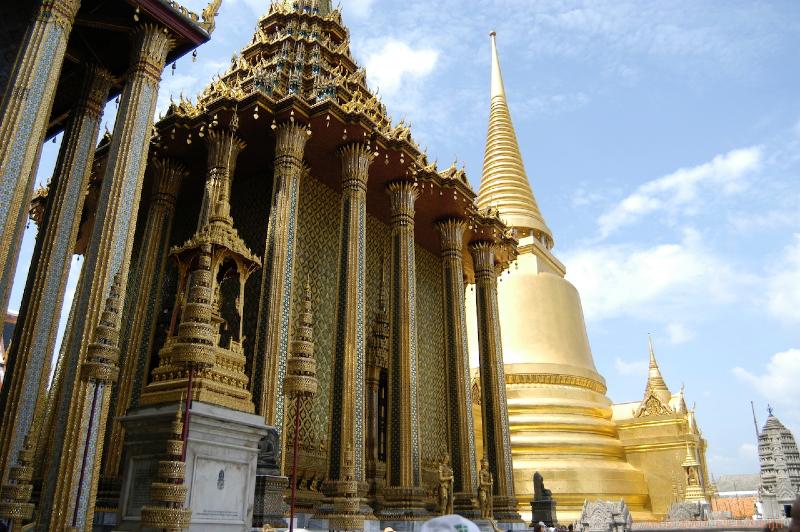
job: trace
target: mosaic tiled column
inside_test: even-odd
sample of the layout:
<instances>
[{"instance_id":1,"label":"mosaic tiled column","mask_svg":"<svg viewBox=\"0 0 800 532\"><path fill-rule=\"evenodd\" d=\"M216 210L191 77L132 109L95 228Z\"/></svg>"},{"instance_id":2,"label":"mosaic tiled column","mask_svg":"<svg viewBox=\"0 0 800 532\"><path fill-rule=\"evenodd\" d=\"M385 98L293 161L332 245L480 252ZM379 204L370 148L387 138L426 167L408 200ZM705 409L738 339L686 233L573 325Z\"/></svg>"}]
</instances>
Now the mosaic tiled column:
<instances>
[{"instance_id":1,"label":"mosaic tiled column","mask_svg":"<svg viewBox=\"0 0 800 532\"><path fill-rule=\"evenodd\" d=\"M14 461L21 448L36 411L42 408L50 373L50 363L54 347L65 289L80 220L103 108L111 86L111 77L105 70L87 66L81 90L66 128L55 172L49 187L48 197L27 280L20 319L15 331L9 352L6 379L0 399L3 415L2 431L0 437L0 469L5 472L9 461Z\"/></svg>"},{"instance_id":2,"label":"mosaic tiled column","mask_svg":"<svg viewBox=\"0 0 800 532\"><path fill-rule=\"evenodd\" d=\"M112 398L110 410L115 418L123 417L129 408L134 387L135 374L144 370L145 363L142 359L149 350L155 330L155 325L161 306L161 284L166 264L177 195L183 179L187 174L186 167L171 159L153 158L150 164L153 176L150 204L143 233L140 238L142 243L134 268L136 275L129 288L129 297L127 323L123 325L122 355L119 385ZM119 468L122 455L124 432L123 424L115 419L110 422L109 438L105 451L104 476L111 478L118 477L121 472Z\"/></svg>"},{"instance_id":3,"label":"mosaic tiled column","mask_svg":"<svg viewBox=\"0 0 800 532\"><path fill-rule=\"evenodd\" d=\"M384 490L385 506L381 513L385 519L414 519L424 515L424 491L421 486L421 466L419 426L417 396L418 383L417 360L416 285L414 227L415 202L420 193L414 182L403 180L390 183L387 189L391 204L390 321L388 380L387 480Z\"/></svg>"},{"instance_id":4,"label":"mosaic tiled column","mask_svg":"<svg viewBox=\"0 0 800 532\"><path fill-rule=\"evenodd\" d=\"M277 126L272 198L267 231L266 247L264 255L265 265L262 273L259 317L255 344L252 383L256 412L263 415L267 424L282 432L285 406L282 385L285 376L288 345L294 271L298 204L300 182L305 169L303 161L304 147L309 136L305 127L292 121Z\"/></svg>"},{"instance_id":5,"label":"mosaic tiled column","mask_svg":"<svg viewBox=\"0 0 800 532\"><path fill-rule=\"evenodd\" d=\"M53 438L64 444L54 447L43 482L39 530L60 530L68 526L82 528L92 521L99 466L99 455L103 445L111 381L78 378L78 370L87 363L87 344L100 320L103 301L108 297L115 274L127 281L137 214L161 73L172 41L162 27L147 24L139 27L134 34L132 69L122 95L97 208L97 215L87 248L84 269L86 277L75 296L76 305L72 327L65 335L66 349L63 379L54 417ZM127 283L122 283L119 295L120 305L124 305Z\"/></svg>"},{"instance_id":6,"label":"mosaic tiled column","mask_svg":"<svg viewBox=\"0 0 800 532\"><path fill-rule=\"evenodd\" d=\"M338 273L338 295L334 360L332 382L329 464L328 480L322 489L333 503L329 526L333 529L359 529L363 527L362 500L366 487L364 480L364 420L365 316L366 220L366 186L373 155L368 146L354 143L340 148L342 171L342 207Z\"/></svg>"},{"instance_id":7,"label":"mosaic tiled column","mask_svg":"<svg viewBox=\"0 0 800 532\"><path fill-rule=\"evenodd\" d=\"M20 53L11 73L7 91L0 108L0 204L0 310L6 310L17 261L40 154L40 148L44 139L73 21L80 5L80 0L44 0L20 47Z\"/></svg>"},{"instance_id":8,"label":"mosaic tiled column","mask_svg":"<svg viewBox=\"0 0 800 532\"><path fill-rule=\"evenodd\" d=\"M444 323L446 338L448 422L450 449L454 479L454 509L457 513L470 517L478 517L476 494L477 490L477 478L473 420L472 415L472 396L469 361L466 337L466 330L463 258L463 234L467 224L458 218L438 222L437 227L441 241Z\"/></svg>"},{"instance_id":9,"label":"mosaic tiled column","mask_svg":"<svg viewBox=\"0 0 800 532\"><path fill-rule=\"evenodd\" d=\"M491 242L480 241L471 243L469 247L472 255L475 274L480 376L481 406L483 433L483 448L494 478L493 510L495 519L506 522L519 520L513 482L513 469L509 431L503 359L497 293L497 282L493 246Z\"/></svg>"}]
</instances>

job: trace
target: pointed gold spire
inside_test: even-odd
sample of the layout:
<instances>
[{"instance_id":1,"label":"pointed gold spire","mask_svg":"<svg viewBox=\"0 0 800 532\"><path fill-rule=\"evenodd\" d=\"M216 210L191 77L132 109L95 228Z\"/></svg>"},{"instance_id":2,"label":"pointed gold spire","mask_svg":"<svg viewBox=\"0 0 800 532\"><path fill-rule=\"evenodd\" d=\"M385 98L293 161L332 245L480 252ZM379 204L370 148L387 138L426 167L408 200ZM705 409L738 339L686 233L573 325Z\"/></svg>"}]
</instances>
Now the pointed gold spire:
<instances>
[{"instance_id":1,"label":"pointed gold spire","mask_svg":"<svg viewBox=\"0 0 800 532\"><path fill-rule=\"evenodd\" d=\"M648 380L645 392L645 400L651 393L657 397L665 406L669 405L671 397L671 393L666 384L662 376L656 360L652 341L652 337L648 334L649 354L649 365Z\"/></svg>"},{"instance_id":2,"label":"pointed gold spire","mask_svg":"<svg viewBox=\"0 0 800 532\"><path fill-rule=\"evenodd\" d=\"M496 207L505 223L521 232L521 236L532 234L549 248L553 246L553 236L539 209L525 171L506 99L495 39L496 34L492 31L491 36L492 53L491 102L489 123L481 184L477 201L480 209L492 208Z\"/></svg>"}]
</instances>

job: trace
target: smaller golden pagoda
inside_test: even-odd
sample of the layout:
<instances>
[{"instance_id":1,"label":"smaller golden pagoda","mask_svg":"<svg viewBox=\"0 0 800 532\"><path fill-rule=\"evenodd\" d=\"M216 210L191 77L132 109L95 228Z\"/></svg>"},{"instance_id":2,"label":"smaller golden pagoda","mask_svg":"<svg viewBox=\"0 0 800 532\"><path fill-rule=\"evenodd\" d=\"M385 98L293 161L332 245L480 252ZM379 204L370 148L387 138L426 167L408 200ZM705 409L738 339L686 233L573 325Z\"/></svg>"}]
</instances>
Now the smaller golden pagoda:
<instances>
[{"instance_id":1,"label":"smaller golden pagoda","mask_svg":"<svg viewBox=\"0 0 800 532\"><path fill-rule=\"evenodd\" d=\"M644 473L650 495L653 515L657 517L665 516L672 502L710 500L713 488L709 478L705 456L707 444L697 425L694 410L687 408L682 387L676 395L672 393L664 380L655 355L651 338L649 344L649 364L647 384L641 401L613 404L613 417L628 461Z\"/></svg>"}]
</instances>

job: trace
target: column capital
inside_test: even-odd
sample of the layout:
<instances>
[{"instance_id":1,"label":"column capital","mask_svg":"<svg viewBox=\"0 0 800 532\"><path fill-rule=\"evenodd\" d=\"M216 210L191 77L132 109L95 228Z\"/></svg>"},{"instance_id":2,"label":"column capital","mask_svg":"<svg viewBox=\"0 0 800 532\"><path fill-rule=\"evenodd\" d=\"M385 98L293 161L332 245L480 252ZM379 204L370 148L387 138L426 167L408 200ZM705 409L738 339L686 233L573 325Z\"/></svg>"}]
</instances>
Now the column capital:
<instances>
[{"instance_id":1,"label":"column capital","mask_svg":"<svg viewBox=\"0 0 800 532\"><path fill-rule=\"evenodd\" d=\"M59 26L66 32L70 31L76 15L80 7L80 0L44 0L37 15L40 20L52 21Z\"/></svg>"},{"instance_id":2,"label":"column capital","mask_svg":"<svg viewBox=\"0 0 800 532\"><path fill-rule=\"evenodd\" d=\"M339 155L342 165L342 185L344 190L366 190L366 185L368 178L368 170L374 158L374 155L370 147L362 143L352 143L342 146L339 150Z\"/></svg>"},{"instance_id":3,"label":"column capital","mask_svg":"<svg viewBox=\"0 0 800 532\"><path fill-rule=\"evenodd\" d=\"M415 202L421 193L414 181L404 180L391 181L387 186L387 192L390 196L391 214L391 225L413 225L415 210Z\"/></svg>"},{"instance_id":4,"label":"column capital","mask_svg":"<svg viewBox=\"0 0 800 532\"><path fill-rule=\"evenodd\" d=\"M296 122L285 122L278 125L275 130L276 138L276 142L275 155L276 159L282 157L290 157L299 160L303 158L305 144L310 137L309 130L307 127Z\"/></svg>"},{"instance_id":5,"label":"column capital","mask_svg":"<svg viewBox=\"0 0 800 532\"><path fill-rule=\"evenodd\" d=\"M457 218L449 218L436 222L436 227L439 233L441 245L441 252L443 256L448 256L455 254L460 256L463 246L463 235L467 225L463 219Z\"/></svg>"},{"instance_id":6,"label":"column capital","mask_svg":"<svg viewBox=\"0 0 800 532\"><path fill-rule=\"evenodd\" d=\"M94 119L99 119L102 115L105 104L113 81L113 77L109 71L99 65L93 64L89 64L84 67L85 74L84 79L85 88L74 109L79 113L84 112Z\"/></svg>"},{"instance_id":7,"label":"column capital","mask_svg":"<svg viewBox=\"0 0 800 532\"><path fill-rule=\"evenodd\" d=\"M205 138L205 142L207 149L207 164L209 169L217 167L234 168L236 160L240 152L248 145L232 131L226 128L210 128Z\"/></svg>"},{"instance_id":8,"label":"column capital","mask_svg":"<svg viewBox=\"0 0 800 532\"><path fill-rule=\"evenodd\" d=\"M134 44L131 64L132 72L139 72L155 83L159 83L168 53L174 44L174 41L165 27L149 23L145 23L138 26L133 34Z\"/></svg>"},{"instance_id":9,"label":"column capital","mask_svg":"<svg viewBox=\"0 0 800 532\"><path fill-rule=\"evenodd\" d=\"M494 243L487 241L478 241L469 243L469 248L473 258L474 268L476 277L481 277L489 275L494 276L495 257L494 254Z\"/></svg>"},{"instance_id":10,"label":"column capital","mask_svg":"<svg viewBox=\"0 0 800 532\"><path fill-rule=\"evenodd\" d=\"M188 171L183 164L171 158L153 157L150 164L154 171L154 178L151 193L151 201L174 206L177 194L180 188L183 179L188 175Z\"/></svg>"}]
</instances>

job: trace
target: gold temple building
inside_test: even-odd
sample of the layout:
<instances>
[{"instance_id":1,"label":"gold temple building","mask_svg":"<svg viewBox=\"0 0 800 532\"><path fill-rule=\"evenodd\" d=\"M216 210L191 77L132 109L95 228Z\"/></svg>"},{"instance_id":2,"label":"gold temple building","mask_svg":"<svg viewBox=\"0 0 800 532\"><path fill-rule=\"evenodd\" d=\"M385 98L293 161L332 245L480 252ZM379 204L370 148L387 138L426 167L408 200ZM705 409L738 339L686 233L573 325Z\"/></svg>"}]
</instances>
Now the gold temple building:
<instances>
[{"instance_id":1,"label":"gold temple building","mask_svg":"<svg viewBox=\"0 0 800 532\"><path fill-rule=\"evenodd\" d=\"M324 528L358 529L375 520L401 528L436 514L441 475L449 470L454 511L473 518L480 516L479 493L490 488L491 517L510 526L522 527L514 491L497 316L497 278L516 257L516 241L494 211L479 208L463 168L437 168L415 142L407 124L393 122L350 53L348 31L328 0L272 2L249 43L194 101L181 98L155 123L152 118L159 79L166 64L192 48L181 44L191 30L208 39L220 1L212 1L200 17L172 2L140 1L114 13L109 3L48 0L39 6L8 82L13 89L41 81L37 69L83 57L79 32L118 31L133 59L119 74L88 71L84 90L74 69L53 72L49 99L33 110L13 98L5 100L2 115L5 133L31 126L24 113L37 114L25 166L10 174L17 153L2 153L2 186L19 182L13 206L29 205L40 230L20 322L11 350L3 400L1 516L15 526L32 521L36 530L151 529L243 530L251 525L262 453L277 455L279 472L287 475L297 402L286 400L299 387L317 391L301 403L296 484L298 512ZM465 284L475 284L481 334L486 436L482 444L494 483L480 484L472 423L470 374L465 335ZM71 253L83 254L83 267L52 384L48 387L49 357ZM20 178L34 170L37 145L67 124L53 181L36 192ZM121 90L116 127L95 146L100 109ZM41 59L31 54L55 26L62 46ZM279 449L259 447L270 426L280 435ZM77 95L79 105L62 109L62 99ZM132 28L117 28L114 21L123 17ZM0 214L21 217L24 209ZM16 232L7 241L20 244Z\"/></svg>"},{"instance_id":2,"label":"gold temple building","mask_svg":"<svg viewBox=\"0 0 800 532\"><path fill-rule=\"evenodd\" d=\"M0 517L15 530L244 530L267 523L268 489L278 489L277 515L284 517L291 451L298 447L297 511L309 528L358 529L387 525L410 530L448 505L440 496L447 486L453 511L469 518L491 517L505 528L523 528L535 470L542 472L566 517L588 498L625 498L636 516L660 515L683 476L665 488L664 456L696 452L700 464L676 467L705 469L704 442L684 402L669 395L651 352L651 374L642 403L613 410L591 356L577 292L564 278L565 268L550 252L555 242L528 184L508 110L494 38L490 127L480 193L474 193L462 167L438 168L418 146L407 123L394 123L351 54L348 31L330 0L275 0L259 20L252 39L196 98L173 101L164 117L153 121L159 83L165 67L210 39L221 0L212 0L199 15L170 0L44 0L0 8L4 20L2 86L0 167L0 294L7 305L27 212L40 228L0 394ZM72 254L83 255L81 274L50 383L50 364ZM64 133L53 177L46 188L33 189L42 141ZM105 104L118 98L115 128L96 142ZM480 361L473 387L469 351ZM516 261L521 272L503 276Z\"/></svg>"},{"instance_id":3,"label":"gold temple building","mask_svg":"<svg viewBox=\"0 0 800 532\"><path fill-rule=\"evenodd\" d=\"M519 242L515 268L498 284L498 300L515 488L523 516L530 517L530 508L523 507L533 496L533 474L540 471L557 504L557 515L562 522L577 521L585 500L625 500L635 520L651 520L664 517L671 503L687 499L687 453L697 457L695 466L702 470L701 496L707 500L709 485L705 457L706 444L696 424L694 412L687 410L682 391L674 397L664 382L650 346L650 369L643 401L616 405L606 397L606 383L594 364L578 292L565 278L566 268L553 253L555 239L542 214L525 170L507 102L494 33L492 33L492 56L490 114L482 177L477 202L479 208L497 211ZM481 442L480 380L476 380L473 395L477 445ZM467 323L472 360L477 360L480 343L477 325L472 319ZM468 318L474 316L474 305L468 297L466 302Z\"/></svg>"}]
</instances>

